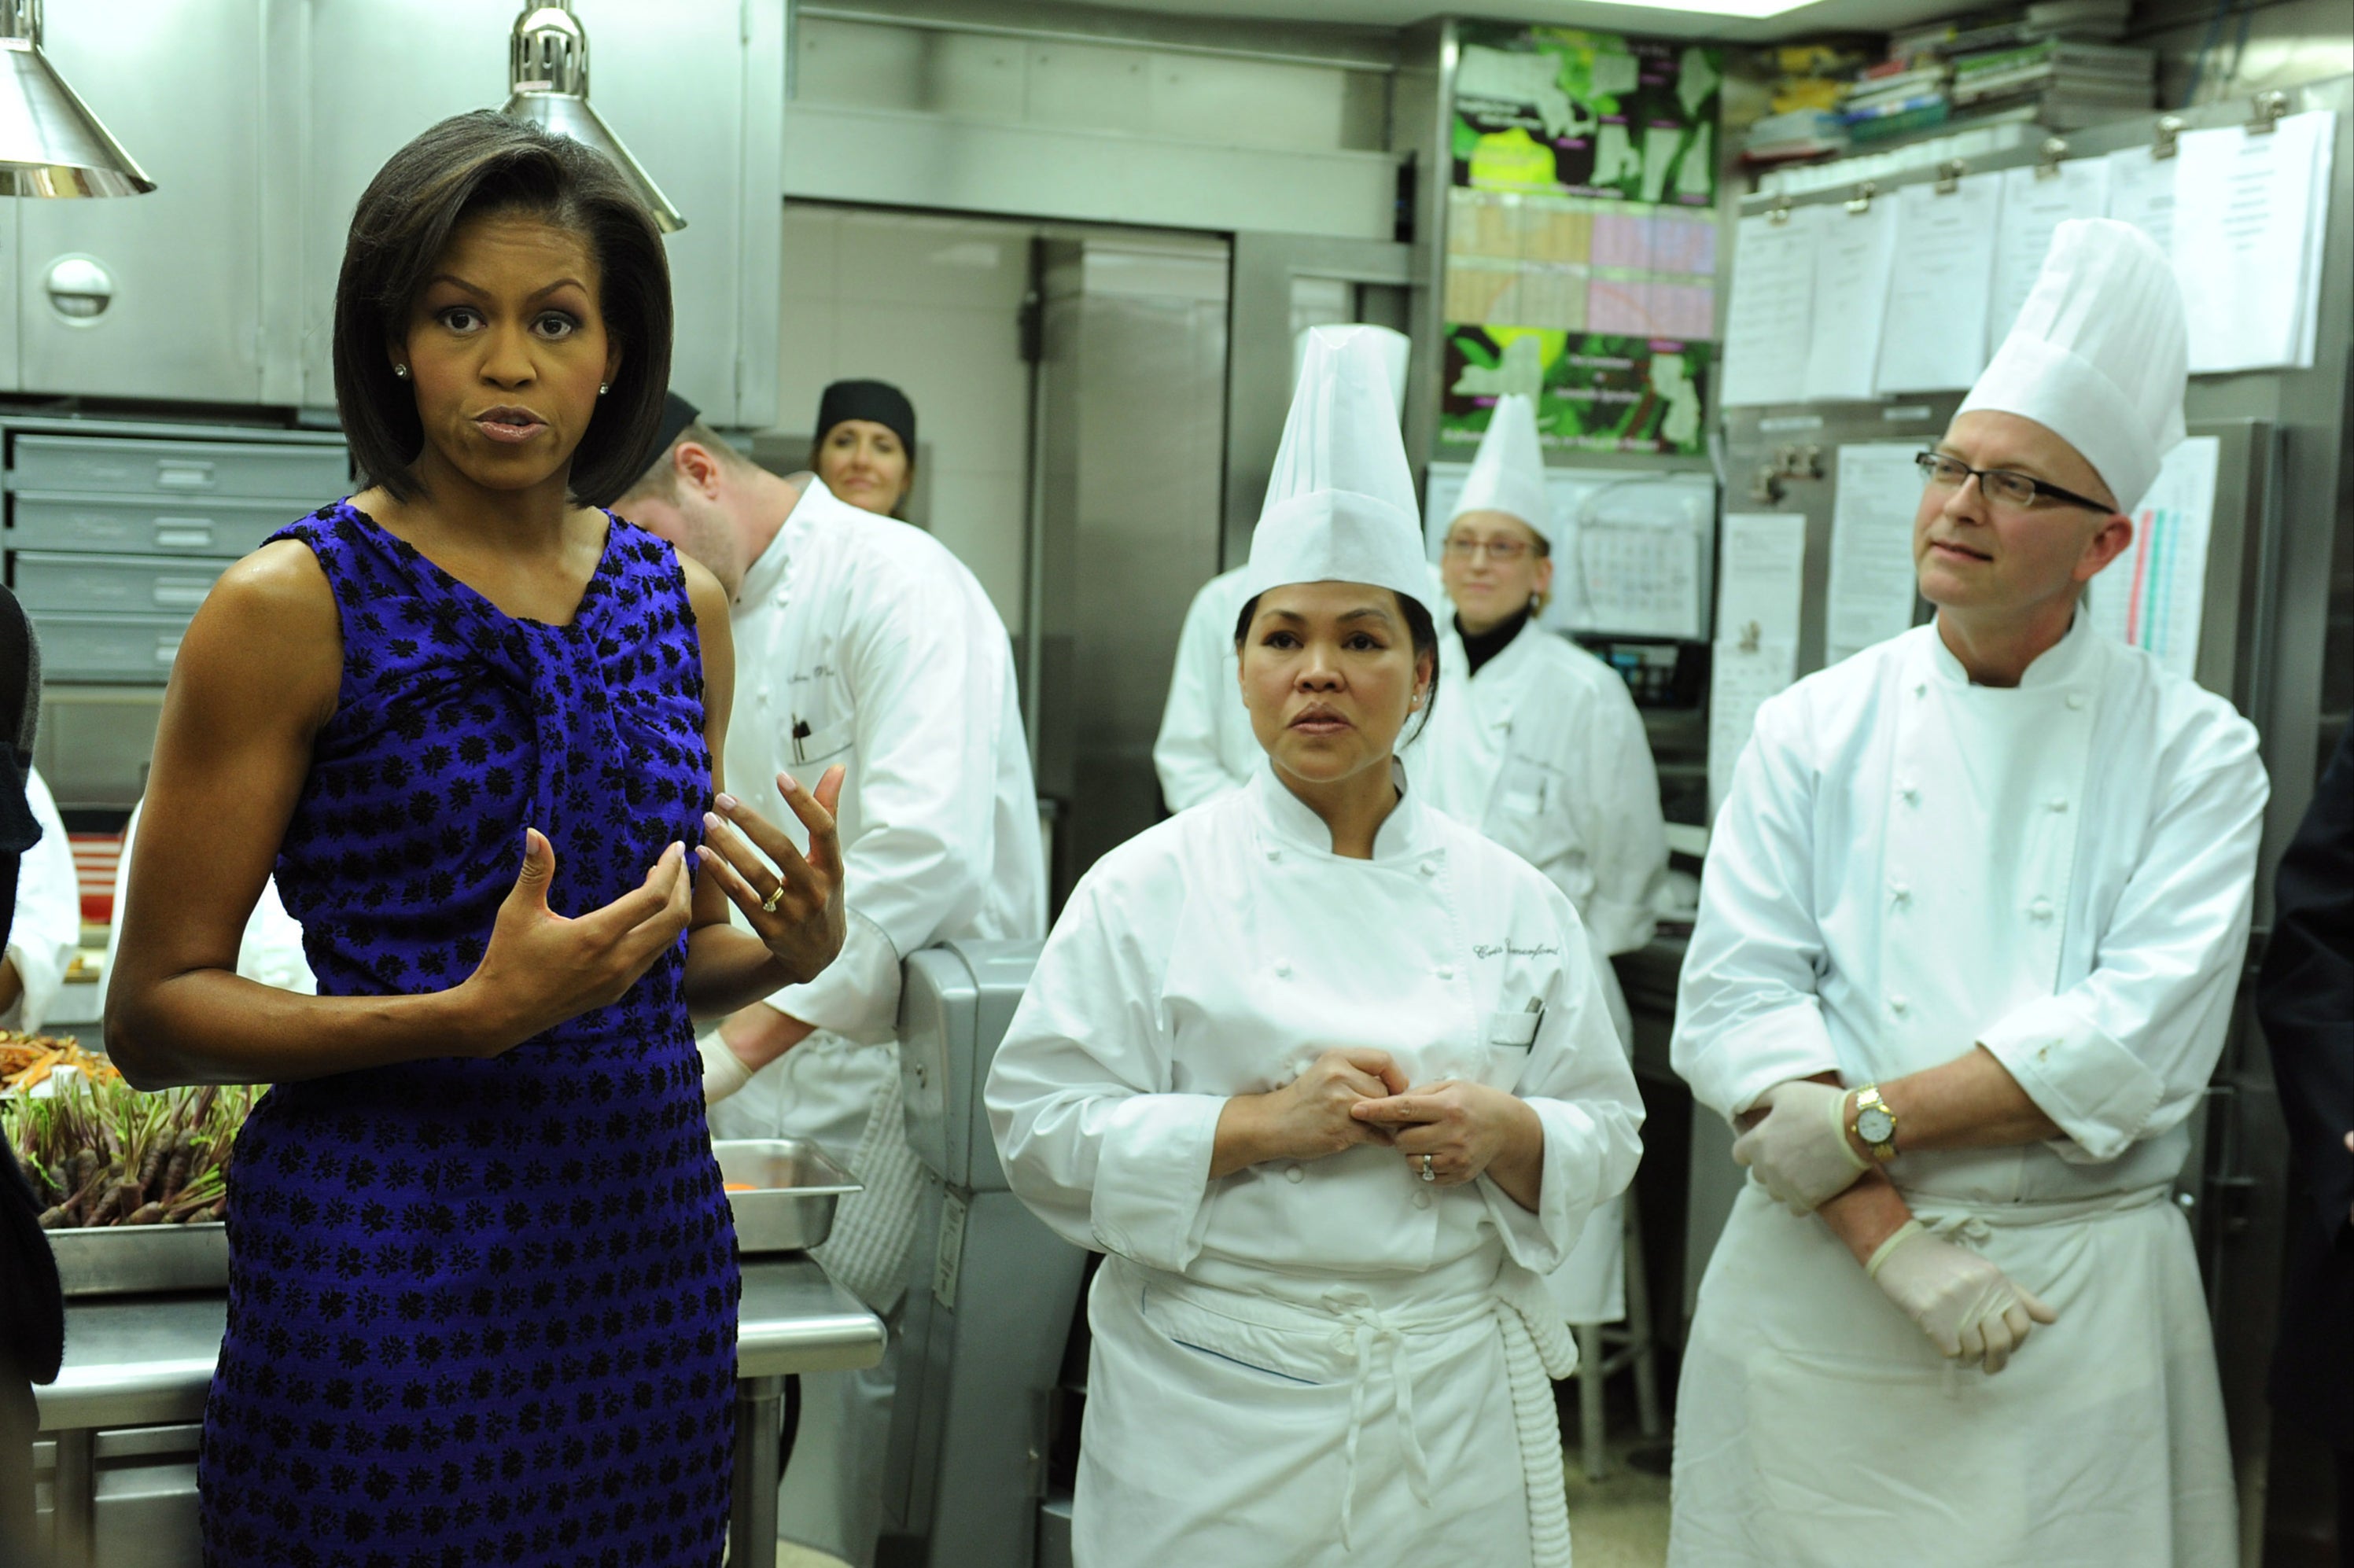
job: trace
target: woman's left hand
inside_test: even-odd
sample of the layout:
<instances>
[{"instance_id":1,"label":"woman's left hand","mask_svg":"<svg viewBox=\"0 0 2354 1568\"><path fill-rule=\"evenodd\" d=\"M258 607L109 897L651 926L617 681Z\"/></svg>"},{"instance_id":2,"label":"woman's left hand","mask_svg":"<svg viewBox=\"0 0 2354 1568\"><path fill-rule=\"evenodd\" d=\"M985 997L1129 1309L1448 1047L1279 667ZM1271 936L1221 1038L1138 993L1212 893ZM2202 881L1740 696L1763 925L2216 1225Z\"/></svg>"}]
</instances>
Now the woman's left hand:
<instances>
[{"instance_id":1,"label":"woman's left hand","mask_svg":"<svg viewBox=\"0 0 2354 1568\"><path fill-rule=\"evenodd\" d=\"M1447 1080L1408 1089L1401 1095L1359 1102L1351 1112L1358 1120L1390 1128L1394 1150L1406 1160L1414 1176L1423 1176L1426 1157L1431 1180L1441 1186L1472 1182L1498 1160L1531 1140L1541 1150L1543 1128L1532 1109L1511 1093L1477 1082Z\"/></svg>"},{"instance_id":2,"label":"woman's left hand","mask_svg":"<svg viewBox=\"0 0 2354 1568\"><path fill-rule=\"evenodd\" d=\"M840 951L845 934L842 861L835 815L845 774L839 765L827 770L812 794L786 773L777 776L783 799L810 832L808 853L798 851L786 833L733 796L723 794L716 799L716 813L705 813L705 842L696 850L703 865L717 881L794 983L803 983L820 974Z\"/></svg>"}]
</instances>

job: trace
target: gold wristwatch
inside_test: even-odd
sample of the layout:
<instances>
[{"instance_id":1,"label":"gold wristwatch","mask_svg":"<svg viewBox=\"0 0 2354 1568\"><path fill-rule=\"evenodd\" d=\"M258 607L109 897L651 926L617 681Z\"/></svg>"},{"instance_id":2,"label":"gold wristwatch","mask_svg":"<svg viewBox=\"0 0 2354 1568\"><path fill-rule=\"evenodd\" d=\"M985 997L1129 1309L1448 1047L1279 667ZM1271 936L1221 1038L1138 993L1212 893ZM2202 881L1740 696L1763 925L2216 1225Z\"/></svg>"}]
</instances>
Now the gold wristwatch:
<instances>
[{"instance_id":1,"label":"gold wristwatch","mask_svg":"<svg viewBox=\"0 0 2354 1568\"><path fill-rule=\"evenodd\" d=\"M1877 1085L1869 1085L1858 1091L1855 1097L1852 1127L1856 1136L1876 1160L1884 1162L1893 1159L1897 1152L1894 1143L1898 1122L1896 1115L1884 1100Z\"/></svg>"}]
</instances>

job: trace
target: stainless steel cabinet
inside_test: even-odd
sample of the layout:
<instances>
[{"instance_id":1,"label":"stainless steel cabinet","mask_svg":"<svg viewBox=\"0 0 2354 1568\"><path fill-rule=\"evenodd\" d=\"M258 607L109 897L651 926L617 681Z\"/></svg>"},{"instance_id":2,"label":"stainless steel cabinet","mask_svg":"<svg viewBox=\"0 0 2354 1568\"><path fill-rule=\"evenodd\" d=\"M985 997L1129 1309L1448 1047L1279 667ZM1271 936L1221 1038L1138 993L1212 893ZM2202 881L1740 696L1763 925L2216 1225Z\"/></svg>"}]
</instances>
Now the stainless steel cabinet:
<instances>
[{"instance_id":1,"label":"stainless steel cabinet","mask_svg":"<svg viewBox=\"0 0 2354 1568\"><path fill-rule=\"evenodd\" d=\"M17 200L13 264L17 372L13 384L25 391L249 404L263 401L260 318L263 304L260 155L263 84L260 0L108 0L108 4L48 6L45 46L68 79L159 184L152 195L108 200Z\"/></svg>"},{"instance_id":2,"label":"stainless steel cabinet","mask_svg":"<svg viewBox=\"0 0 2354 1568\"><path fill-rule=\"evenodd\" d=\"M331 342L334 293L350 216L364 185L390 154L438 119L505 101L515 0L116 0L49 8L46 42L62 69L159 184L150 196L103 201L0 200L0 270L16 297L0 313L0 390L325 408L334 406ZM776 400L786 0L578 0L591 48L591 100L690 221L668 241L676 310L673 382L723 427L772 423Z\"/></svg>"},{"instance_id":3,"label":"stainless steel cabinet","mask_svg":"<svg viewBox=\"0 0 2354 1568\"><path fill-rule=\"evenodd\" d=\"M590 100L689 222L667 239L676 313L673 383L720 426L765 426L774 419L781 228L781 141L785 26L783 0L578 0L576 9L590 44ZM307 17L301 352L302 403L323 408L334 402L331 349L333 298L351 214L367 182L389 154L439 118L505 101L509 33L521 6L484 0L306 0Z\"/></svg>"},{"instance_id":4,"label":"stainless steel cabinet","mask_svg":"<svg viewBox=\"0 0 2354 1568\"><path fill-rule=\"evenodd\" d=\"M10 584L39 631L48 702L71 702L73 684L157 686L167 679L186 627L220 574L279 527L349 489L349 458L341 440L332 436L272 429L94 420L10 419L0 422L6 456L6 564ZM84 780L76 798L135 793L136 779L126 773L115 789Z\"/></svg>"}]
</instances>

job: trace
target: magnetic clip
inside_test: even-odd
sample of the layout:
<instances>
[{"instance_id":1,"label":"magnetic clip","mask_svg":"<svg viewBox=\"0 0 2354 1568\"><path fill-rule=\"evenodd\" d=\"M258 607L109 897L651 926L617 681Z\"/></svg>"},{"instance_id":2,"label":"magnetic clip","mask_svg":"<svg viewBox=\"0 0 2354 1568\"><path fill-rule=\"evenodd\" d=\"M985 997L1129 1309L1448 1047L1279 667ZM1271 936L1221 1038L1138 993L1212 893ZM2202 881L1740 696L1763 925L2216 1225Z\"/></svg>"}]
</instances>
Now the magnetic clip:
<instances>
[{"instance_id":1,"label":"magnetic clip","mask_svg":"<svg viewBox=\"0 0 2354 1568\"><path fill-rule=\"evenodd\" d=\"M1876 181L1863 179L1855 185L1853 195L1845 202L1846 210L1851 215L1861 215L1869 211L1873 197L1877 192Z\"/></svg>"},{"instance_id":2,"label":"magnetic clip","mask_svg":"<svg viewBox=\"0 0 2354 1568\"><path fill-rule=\"evenodd\" d=\"M1952 158L1944 161L1937 165L1935 191L1937 196L1956 194L1967 169L1965 159Z\"/></svg>"},{"instance_id":3,"label":"magnetic clip","mask_svg":"<svg viewBox=\"0 0 2354 1568\"><path fill-rule=\"evenodd\" d=\"M2254 94L2252 102L2252 116L2246 129L2248 134L2270 134L2275 130L2278 121L2288 112L2290 106L2289 93L2279 90L2270 90Z\"/></svg>"},{"instance_id":4,"label":"magnetic clip","mask_svg":"<svg viewBox=\"0 0 2354 1568\"><path fill-rule=\"evenodd\" d=\"M2057 177L2061 171L2061 164L2069 152L2068 143L2062 138L2052 135L2043 142L2039 150L2039 159L2035 166L2035 177L2038 181Z\"/></svg>"},{"instance_id":5,"label":"magnetic clip","mask_svg":"<svg viewBox=\"0 0 2354 1568\"><path fill-rule=\"evenodd\" d=\"M2167 114L2159 117L2155 124L2151 155L2154 161L2174 158L2179 149L2179 136L2188 126L2181 115Z\"/></svg>"}]
</instances>

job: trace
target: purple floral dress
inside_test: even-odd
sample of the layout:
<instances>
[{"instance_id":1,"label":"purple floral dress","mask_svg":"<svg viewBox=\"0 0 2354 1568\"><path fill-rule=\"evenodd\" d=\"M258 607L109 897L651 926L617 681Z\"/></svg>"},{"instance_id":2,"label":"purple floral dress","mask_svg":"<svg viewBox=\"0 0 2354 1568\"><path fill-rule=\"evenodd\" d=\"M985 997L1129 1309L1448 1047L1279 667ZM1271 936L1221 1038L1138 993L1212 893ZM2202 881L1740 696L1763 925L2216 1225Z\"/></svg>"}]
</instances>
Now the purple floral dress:
<instances>
[{"instance_id":1,"label":"purple floral dress","mask_svg":"<svg viewBox=\"0 0 2354 1568\"><path fill-rule=\"evenodd\" d=\"M576 1017L493 1059L436 1058L280 1086L262 1099L237 1141L228 1221L232 1264L227 1336L207 1404L199 1472L205 1554L211 1564L699 1564L720 1562L728 1501L738 1279L728 1207L710 1150L683 981L684 939L614 1005ZM340 605L345 665L337 712L323 732L274 869L324 996L440 991L472 973L521 863L526 825L546 832L557 854L550 906L576 917L635 887L668 842L696 842L710 791L698 640L682 571L670 546L617 519L573 622L561 627L510 618L345 502L281 531L313 549Z\"/></svg>"}]
</instances>

